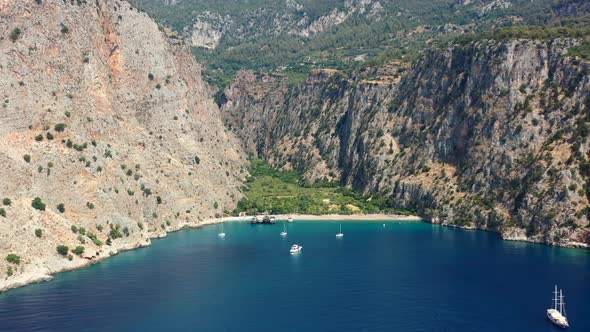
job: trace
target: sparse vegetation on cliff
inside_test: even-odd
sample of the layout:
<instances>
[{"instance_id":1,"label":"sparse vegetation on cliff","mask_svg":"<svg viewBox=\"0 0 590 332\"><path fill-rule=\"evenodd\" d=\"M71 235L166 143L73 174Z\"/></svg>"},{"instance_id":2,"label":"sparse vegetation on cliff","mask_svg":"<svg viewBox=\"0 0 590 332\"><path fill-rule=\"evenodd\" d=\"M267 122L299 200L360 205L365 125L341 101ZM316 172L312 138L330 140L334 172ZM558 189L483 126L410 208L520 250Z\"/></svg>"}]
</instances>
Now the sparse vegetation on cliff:
<instances>
[{"instance_id":1,"label":"sparse vegetation on cliff","mask_svg":"<svg viewBox=\"0 0 590 332\"><path fill-rule=\"evenodd\" d=\"M80 256L84 253L85 248L82 246L77 246L76 248L72 250L72 253L77 255Z\"/></svg>"},{"instance_id":2,"label":"sparse vegetation on cliff","mask_svg":"<svg viewBox=\"0 0 590 332\"><path fill-rule=\"evenodd\" d=\"M45 211L46 207L46 204L43 203L40 197L35 197L32 202L32 207L36 209L41 211Z\"/></svg>"},{"instance_id":3,"label":"sparse vegetation on cliff","mask_svg":"<svg viewBox=\"0 0 590 332\"><path fill-rule=\"evenodd\" d=\"M9 38L13 43L16 42L19 38L22 32L20 28L16 27L18 28L14 28L10 34Z\"/></svg>"},{"instance_id":4,"label":"sparse vegetation on cliff","mask_svg":"<svg viewBox=\"0 0 590 332\"><path fill-rule=\"evenodd\" d=\"M62 256L66 256L68 254L69 248L67 246L63 245L58 245L56 248L57 253Z\"/></svg>"},{"instance_id":5,"label":"sparse vegetation on cliff","mask_svg":"<svg viewBox=\"0 0 590 332\"><path fill-rule=\"evenodd\" d=\"M6 260L10 263L14 264L19 265L21 261L21 257L15 254L9 254L8 256L7 254Z\"/></svg>"}]
</instances>

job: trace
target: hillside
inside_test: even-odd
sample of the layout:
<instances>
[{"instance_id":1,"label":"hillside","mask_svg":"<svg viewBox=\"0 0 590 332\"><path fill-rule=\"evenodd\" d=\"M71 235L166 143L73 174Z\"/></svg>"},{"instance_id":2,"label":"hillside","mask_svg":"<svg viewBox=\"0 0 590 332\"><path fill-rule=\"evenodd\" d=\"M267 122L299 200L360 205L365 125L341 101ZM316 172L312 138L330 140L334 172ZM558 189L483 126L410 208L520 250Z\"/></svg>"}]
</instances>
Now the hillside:
<instances>
[{"instance_id":1,"label":"hillside","mask_svg":"<svg viewBox=\"0 0 590 332\"><path fill-rule=\"evenodd\" d=\"M82 1L29 0L4 2L0 6L0 78L1 106L0 113L0 182L0 290L47 278L58 271L80 267L105 258L122 250L150 244L150 239L187 226L197 226L235 206L239 197L244 161L238 142L224 129L217 106L213 102L207 85L200 78L200 67L194 60L188 48L168 38L148 16L117 0ZM67 246L69 250L58 252L59 245Z\"/></svg>"},{"instance_id":2,"label":"hillside","mask_svg":"<svg viewBox=\"0 0 590 332\"><path fill-rule=\"evenodd\" d=\"M222 88L231 81L238 70L249 69L268 72L279 71L294 73L306 73L313 68L330 68L348 71L369 65L382 64L391 60L413 62L422 50L434 40L453 38L458 35L475 33L505 26L518 25L543 25L555 18L571 16L587 10L585 2L580 0L478 0L474 1L456 0L331 0L327 1L293 0L270 1L266 0L211 1L197 0L129 0L133 5L148 13L164 26L171 27L193 44L196 57L208 66L205 75L208 81Z\"/></svg>"},{"instance_id":3,"label":"hillside","mask_svg":"<svg viewBox=\"0 0 590 332\"><path fill-rule=\"evenodd\" d=\"M234 83L225 91L228 101L224 106L227 125L241 137L245 148L250 154L262 156L278 168L299 170L310 182L337 181L360 192L387 199L390 205L402 209L415 209L424 217L436 223L497 231L505 238L568 246L587 246L590 242L590 176L588 172L590 104L590 64L571 55L571 50L579 48L583 39L517 39L512 38L484 39L428 50L412 68L395 64L351 75L335 70L314 71L303 84L292 87L285 76L241 72Z\"/></svg>"}]
</instances>

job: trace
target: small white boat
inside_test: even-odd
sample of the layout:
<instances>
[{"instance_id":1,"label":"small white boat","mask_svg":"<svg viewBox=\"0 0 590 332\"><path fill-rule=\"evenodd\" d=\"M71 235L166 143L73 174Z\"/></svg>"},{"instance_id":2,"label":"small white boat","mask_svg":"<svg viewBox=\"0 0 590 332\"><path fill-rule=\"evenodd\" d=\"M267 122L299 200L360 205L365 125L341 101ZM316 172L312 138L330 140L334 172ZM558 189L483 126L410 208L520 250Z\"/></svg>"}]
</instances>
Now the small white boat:
<instances>
[{"instance_id":1,"label":"small white boat","mask_svg":"<svg viewBox=\"0 0 590 332\"><path fill-rule=\"evenodd\" d=\"M280 236L285 237L287 234L286 229L284 224L283 230L280 234Z\"/></svg>"},{"instance_id":2,"label":"small white boat","mask_svg":"<svg viewBox=\"0 0 590 332\"><path fill-rule=\"evenodd\" d=\"M288 217L287 222L292 223L293 222L293 218L292 217Z\"/></svg>"},{"instance_id":3,"label":"small white boat","mask_svg":"<svg viewBox=\"0 0 590 332\"><path fill-rule=\"evenodd\" d=\"M223 238L226 236L226 235L223 229L223 222L221 225L221 231L222 232L218 233L218 237Z\"/></svg>"},{"instance_id":4,"label":"small white boat","mask_svg":"<svg viewBox=\"0 0 590 332\"><path fill-rule=\"evenodd\" d=\"M337 235L336 233L336 238L341 238L345 235L342 233L341 227L341 223L340 225L340 231Z\"/></svg>"},{"instance_id":5,"label":"small white boat","mask_svg":"<svg viewBox=\"0 0 590 332\"><path fill-rule=\"evenodd\" d=\"M565 303L563 300L563 296L561 288L558 293L557 285L555 285L555 289L553 293L554 297L552 300L554 307L547 310L547 318L554 324L559 327L564 328L570 327L569 326L565 310Z\"/></svg>"},{"instance_id":6,"label":"small white boat","mask_svg":"<svg viewBox=\"0 0 590 332\"><path fill-rule=\"evenodd\" d=\"M293 255L300 253L302 250L302 246L300 246L296 244L292 245L292 246L290 250L290 254Z\"/></svg>"}]
</instances>

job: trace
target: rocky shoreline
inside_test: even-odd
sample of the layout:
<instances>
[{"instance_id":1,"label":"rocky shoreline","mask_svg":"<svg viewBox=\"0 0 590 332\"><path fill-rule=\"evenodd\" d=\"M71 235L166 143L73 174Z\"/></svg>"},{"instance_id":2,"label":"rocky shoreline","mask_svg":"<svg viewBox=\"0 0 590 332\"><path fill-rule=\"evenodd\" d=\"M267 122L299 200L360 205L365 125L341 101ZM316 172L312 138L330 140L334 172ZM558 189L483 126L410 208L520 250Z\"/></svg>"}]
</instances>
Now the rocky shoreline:
<instances>
[{"instance_id":1,"label":"rocky shoreline","mask_svg":"<svg viewBox=\"0 0 590 332\"><path fill-rule=\"evenodd\" d=\"M148 238L144 241L140 241L120 243L113 243L108 250L100 251L97 256L90 258L75 257L72 261L63 258L60 265L56 268L51 268L47 265L33 267L31 270L13 277L9 277L4 280L0 280L0 292L36 283L52 280L54 275L59 273L71 271L88 267L114 256L122 252L139 248L150 246L152 243L152 239L164 238L170 233L176 232L184 229L195 228L200 228L208 225L220 223L226 221L231 221L234 219L230 218L209 219L201 221L187 223L179 227L171 229L165 232L150 233Z\"/></svg>"}]
</instances>

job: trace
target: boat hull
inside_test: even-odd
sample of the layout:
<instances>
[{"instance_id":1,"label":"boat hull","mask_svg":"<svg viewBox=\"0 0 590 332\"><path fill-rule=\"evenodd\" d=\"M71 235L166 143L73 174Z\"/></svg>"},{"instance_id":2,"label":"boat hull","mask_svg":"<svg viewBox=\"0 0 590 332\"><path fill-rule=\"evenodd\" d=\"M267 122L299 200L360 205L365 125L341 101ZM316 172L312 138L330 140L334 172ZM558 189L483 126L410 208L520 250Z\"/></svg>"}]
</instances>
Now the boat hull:
<instances>
[{"instance_id":1,"label":"boat hull","mask_svg":"<svg viewBox=\"0 0 590 332\"><path fill-rule=\"evenodd\" d=\"M559 327L564 329L569 327L569 325L567 319L563 316L557 310L553 309L548 309L547 312L547 318L550 322Z\"/></svg>"},{"instance_id":2,"label":"boat hull","mask_svg":"<svg viewBox=\"0 0 590 332\"><path fill-rule=\"evenodd\" d=\"M290 250L290 254L293 255L299 254L302 250L302 246L294 245L293 245Z\"/></svg>"}]
</instances>

